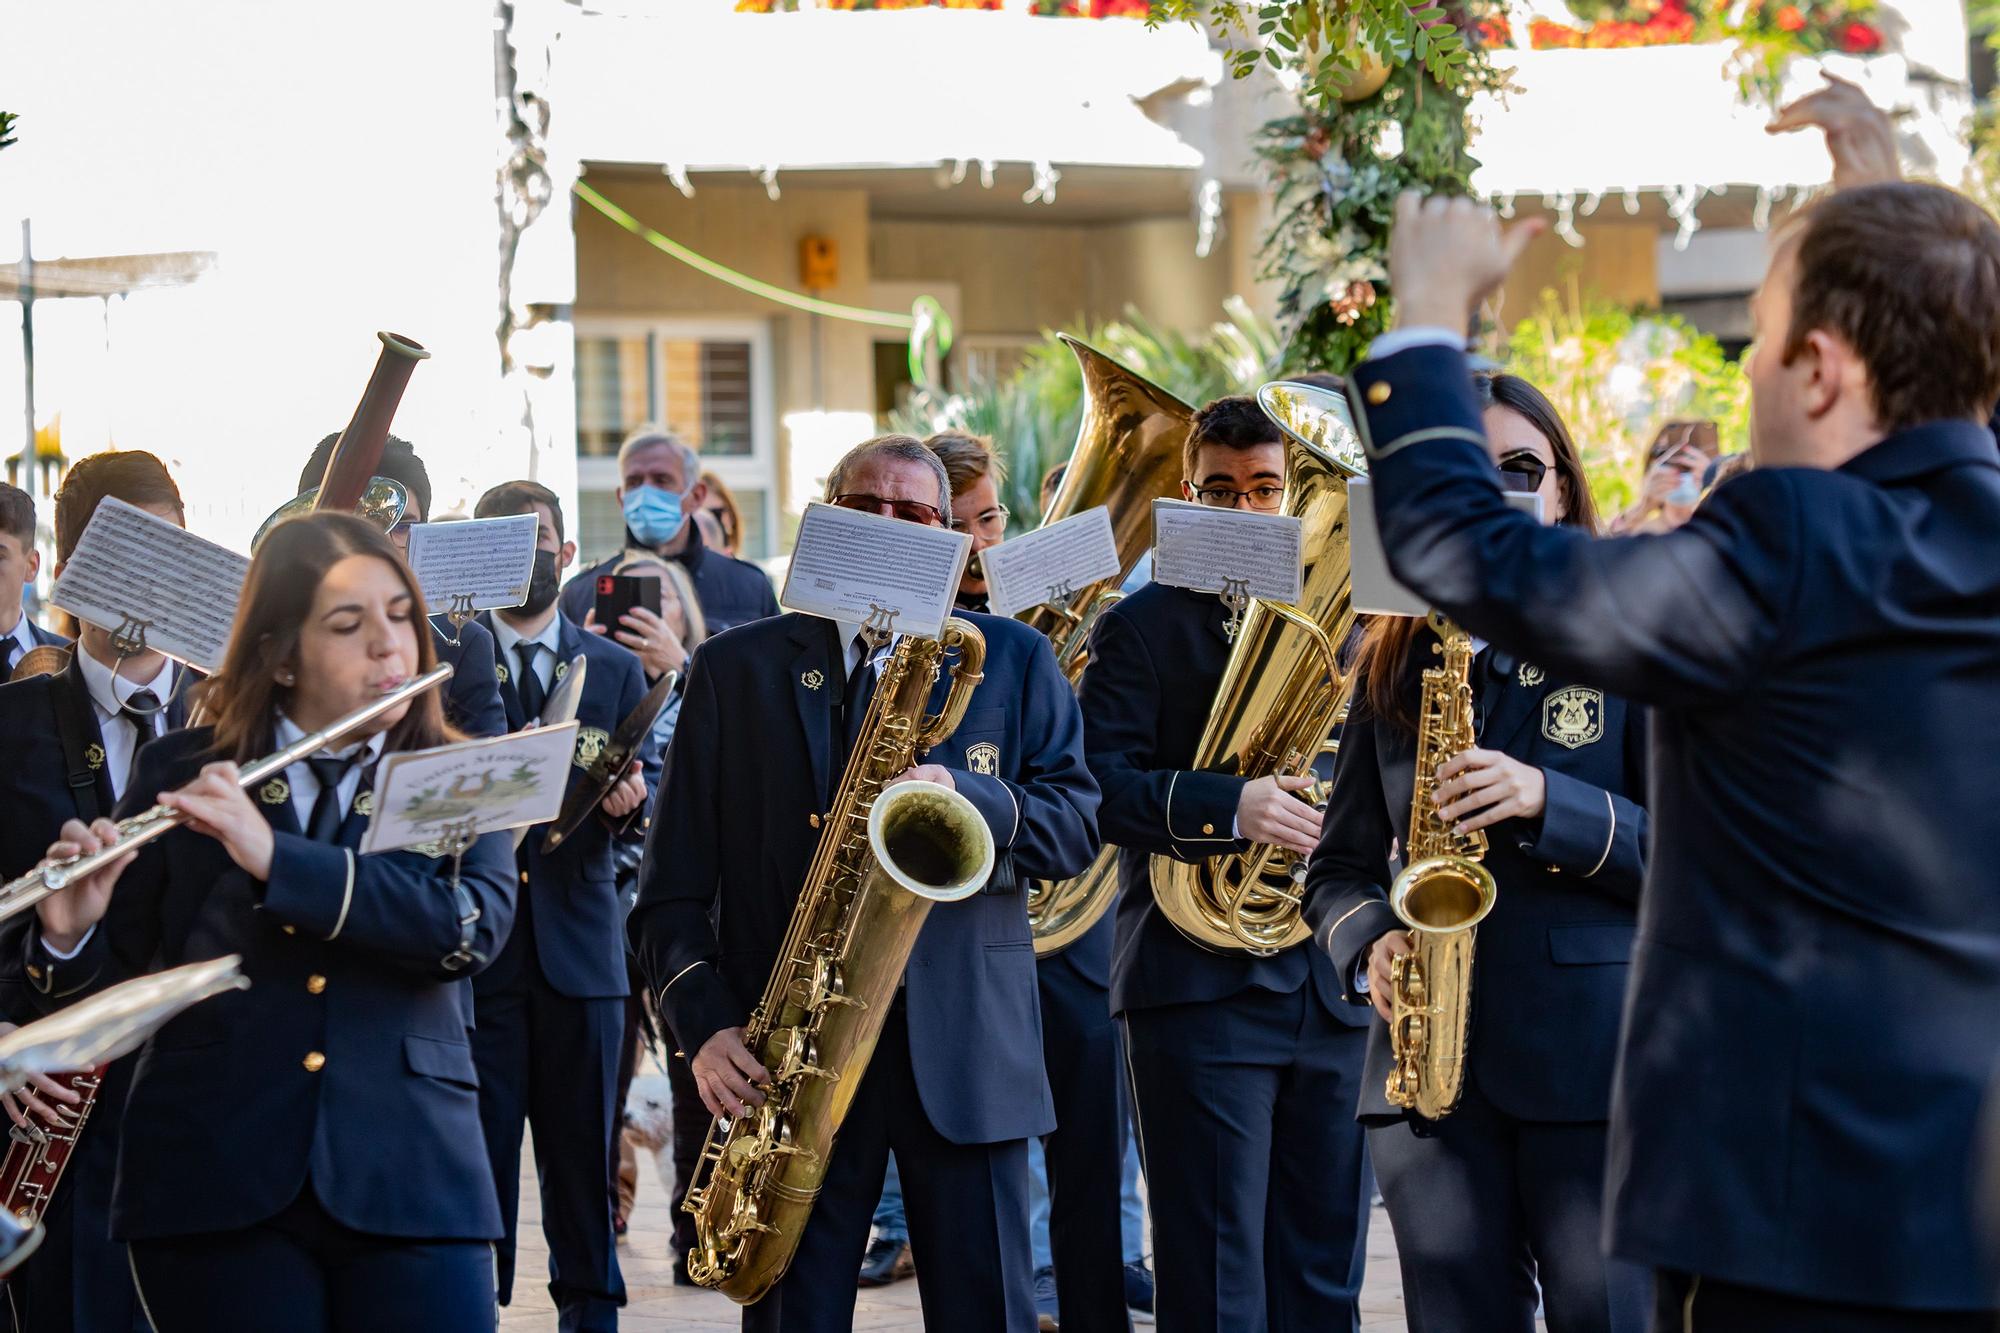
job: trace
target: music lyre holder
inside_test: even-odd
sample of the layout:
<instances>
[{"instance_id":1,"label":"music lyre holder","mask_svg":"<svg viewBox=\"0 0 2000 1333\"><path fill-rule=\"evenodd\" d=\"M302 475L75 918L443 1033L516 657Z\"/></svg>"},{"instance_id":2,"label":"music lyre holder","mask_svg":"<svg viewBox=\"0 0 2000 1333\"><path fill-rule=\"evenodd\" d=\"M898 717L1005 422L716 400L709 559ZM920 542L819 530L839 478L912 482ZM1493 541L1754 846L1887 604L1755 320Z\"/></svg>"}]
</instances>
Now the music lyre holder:
<instances>
[{"instance_id":1,"label":"music lyre holder","mask_svg":"<svg viewBox=\"0 0 2000 1333\"><path fill-rule=\"evenodd\" d=\"M440 829L435 844L442 854L451 858L451 877L448 887L458 914L458 924L461 932L458 946L441 961L449 971L460 971L472 963L488 961L471 949L475 926L482 914L471 894L464 889L461 881L462 857L476 841L479 835L476 817L446 823Z\"/></svg>"},{"instance_id":2,"label":"music lyre holder","mask_svg":"<svg viewBox=\"0 0 2000 1333\"><path fill-rule=\"evenodd\" d=\"M901 612L895 608L886 608L871 602L869 613L861 625L860 633L872 651L878 650L890 641L894 633L894 622Z\"/></svg>"},{"instance_id":3,"label":"music lyre holder","mask_svg":"<svg viewBox=\"0 0 2000 1333\"><path fill-rule=\"evenodd\" d=\"M470 592L451 594L450 603L444 613L454 631L448 640L454 648L461 646L461 636L464 625L474 618L477 614L472 605L474 594Z\"/></svg>"},{"instance_id":4,"label":"music lyre holder","mask_svg":"<svg viewBox=\"0 0 2000 1333\"><path fill-rule=\"evenodd\" d=\"M1220 600L1230 613L1223 627L1227 637L1232 643L1241 627L1243 615L1252 600L1249 590L1248 578L1224 577Z\"/></svg>"},{"instance_id":5,"label":"music lyre holder","mask_svg":"<svg viewBox=\"0 0 2000 1333\"><path fill-rule=\"evenodd\" d=\"M1042 604L1056 611L1064 613L1068 609L1066 604L1075 597L1075 591L1069 578L1064 578L1048 585L1048 590Z\"/></svg>"},{"instance_id":6,"label":"music lyre holder","mask_svg":"<svg viewBox=\"0 0 2000 1333\"><path fill-rule=\"evenodd\" d=\"M148 650L147 632L153 621L128 614L122 618L118 627L111 631L110 645L120 663ZM121 701L121 706L129 712L147 717L159 716L170 707L171 699L161 699L151 708L134 707L128 698Z\"/></svg>"}]
</instances>

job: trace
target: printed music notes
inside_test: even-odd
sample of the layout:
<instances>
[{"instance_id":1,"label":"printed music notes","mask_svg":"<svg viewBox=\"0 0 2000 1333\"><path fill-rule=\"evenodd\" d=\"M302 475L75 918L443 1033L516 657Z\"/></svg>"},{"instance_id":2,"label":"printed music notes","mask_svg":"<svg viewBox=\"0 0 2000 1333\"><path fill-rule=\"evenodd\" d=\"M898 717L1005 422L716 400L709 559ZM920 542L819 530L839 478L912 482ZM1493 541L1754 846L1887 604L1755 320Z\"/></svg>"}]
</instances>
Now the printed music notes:
<instances>
[{"instance_id":1,"label":"printed music notes","mask_svg":"<svg viewBox=\"0 0 2000 1333\"><path fill-rule=\"evenodd\" d=\"M484 833L548 822L559 814L573 763L587 763L579 751L579 726L574 720L561 725L389 756L382 762L373 795L374 810L360 849L363 854L409 848L424 850L455 837L468 840ZM453 854L447 845L436 854Z\"/></svg>"},{"instance_id":2,"label":"printed music notes","mask_svg":"<svg viewBox=\"0 0 2000 1333\"><path fill-rule=\"evenodd\" d=\"M874 623L893 631L935 638L949 615L970 548L970 536L949 530L819 503L809 505L802 518L780 603L785 609L849 622Z\"/></svg>"},{"instance_id":3,"label":"printed music notes","mask_svg":"<svg viewBox=\"0 0 2000 1333\"><path fill-rule=\"evenodd\" d=\"M54 587L50 602L91 624L112 632L115 644L158 651L211 674L221 665L249 564L248 558L141 509L111 497L99 503Z\"/></svg>"},{"instance_id":4,"label":"printed music notes","mask_svg":"<svg viewBox=\"0 0 2000 1333\"><path fill-rule=\"evenodd\" d=\"M537 515L523 514L480 519L416 524L409 529L408 561L424 592L429 614L443 614L453 610L474 611L520 606L527 598L537 544Z\"/></svg>"},{"instance_id":5,"label":"printed music notes","mask_svg":"<svg viewBox=\"0 0 2000 1333\"><path fill-rule=\"evenodd\" d=\"M1302 527L1298 517L1215 508L1182 501L1156 499L1153 503L1155 534L1153 581L1195 590L1220 593L1227 591L1271 601L1294 603L1302 596Z\"/></svg>"},{"instance_id":6,"label":"printed music notes","mask_svg":"<svg viewBox=\"0 0 2000 1333\"><path fill-rule=\"evenodd\" d=\"M1007 617L1040 604L1067 601L1069 595L1098 581L1118 577L1121 567L1108 508L1098 506L986 549L978 555L987 583L989 611Z\"/></svg>"}]
</instances>

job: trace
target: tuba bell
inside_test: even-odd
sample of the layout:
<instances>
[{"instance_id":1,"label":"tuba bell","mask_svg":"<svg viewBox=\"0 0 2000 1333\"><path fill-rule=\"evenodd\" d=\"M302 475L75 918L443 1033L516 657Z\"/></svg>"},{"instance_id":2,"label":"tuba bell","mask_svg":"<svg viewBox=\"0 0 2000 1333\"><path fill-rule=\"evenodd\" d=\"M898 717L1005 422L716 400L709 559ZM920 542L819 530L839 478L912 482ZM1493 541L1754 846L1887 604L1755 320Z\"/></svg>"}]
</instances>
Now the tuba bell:
<instances>
[{"instance_id":1,"label":"tuba bell","mask_svg":"<svg viewBox=\"0 0 2000 1333\"><path fill-rule=\"evenodd\" d=\"M1255 600L1245 610L1192 767L1250 778L1308 773L1324 751L1344 703L1344 681L1337 655L1356 620L1352 603L1347 481L1365 472L1365 459L1342 392L1283 381L1263 385L1257 400L1287 438L1284 512L1302 523L1303 595L1296 606ZM1306 940L1311 933L1301 917L1305 860L1272 845L1259 845L1191 863L1156 853L1151 859L1151 886L1162 913L1190 940L1213 951L1269 956ZM1312 787L1301 798L1323 803L1325 790Z\"/></svg>"},{"instance_id":2,"label":"tuba bell","mask_svg":"<svg viewBox=\"0 0 2000 1333\"><path fill-rule=\"evenodd\" d=\"M1120 598L1120 588L1151 544L1151 501L1179 496L1183 450L1195 412L1190 406L1079 339L1060 335L1077 359L1083 375L1084 408L1077 439L1060 486L1042 520L1045 526L1102 505L1109 511L1120 567L1118 574L1019 614L1019 619L1049 636L1060 667L1074 689L1086 665L1088 640L1098 616ZM1068 946L1094 926L1117 894L1117 847L1107 845L1084 873L1066 881L1033 881L1027 891L1027 907L1036 955L1046 957Z\"/></svg>"}]
</instances>

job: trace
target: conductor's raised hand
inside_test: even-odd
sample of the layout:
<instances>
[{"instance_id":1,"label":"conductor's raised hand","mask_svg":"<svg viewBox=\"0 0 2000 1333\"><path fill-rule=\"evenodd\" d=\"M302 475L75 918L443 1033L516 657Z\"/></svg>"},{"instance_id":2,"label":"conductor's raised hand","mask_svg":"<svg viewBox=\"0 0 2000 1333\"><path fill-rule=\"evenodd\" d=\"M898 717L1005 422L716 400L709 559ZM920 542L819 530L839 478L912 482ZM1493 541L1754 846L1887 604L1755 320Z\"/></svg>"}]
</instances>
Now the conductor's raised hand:
<instances>
[{"instance_id":1,"label":"conductor's raised hand","mask_svg":"<svg viewBox=\"0 0 2000 1333\"><path fill-rule=\"evenodd\" d=\"M116 858L95 872L74 881L37 903L37 911L45 944L59 953L73 952L91 927L103 918L118 879L135 853ZM118 828L112 820L100 818L88 825L78 820L66 821L42 864L93 854L118 843Z\"/></svg>"},{"instance_id":2,"label":"conductor's raised hand","mask_svg":"<svg viewBox=\"0 0 2000 1333\"><path fill-rule=\"evenodd\" d=\"M1783 106L1766 128L1774 134L1816 129L1823 132L1833 164L1833 183L1836 190L1900 180L1902 175L1897 152L1893 124L1888 114L1874 104L1858 85L1823 72L1827 86Z\"/></svg>"},{"instance_id":3,"label":"conductor's raised hand","mask_svg":"<svg viewBox=\"0 0 2000 1333\"><path fill-rule=\"evenodd\" d=\"M1498 288L1521 253L1547 224L1535 217L1504 226L1488 205L1463 197L1429 196L1410 190L1398 198L1390 241L1390 278L1398 328L1437 327L1463 331L1477 307Z\"/></svg>"},{"instance_id":4,"label":"conductor's raised hand","mask_svg":"<svg viewBox=\"0 0 2000 1333\"><path fill-rule=\"evenodd\" d=\"M240 774L236 764L225 761L206 764L194 780L176 791L161 794L160 803L188 816L190 828L221 841L233 862L257 880L268 880L274 849L274 832L240 785Z\"/></svg>"}]
</instances>

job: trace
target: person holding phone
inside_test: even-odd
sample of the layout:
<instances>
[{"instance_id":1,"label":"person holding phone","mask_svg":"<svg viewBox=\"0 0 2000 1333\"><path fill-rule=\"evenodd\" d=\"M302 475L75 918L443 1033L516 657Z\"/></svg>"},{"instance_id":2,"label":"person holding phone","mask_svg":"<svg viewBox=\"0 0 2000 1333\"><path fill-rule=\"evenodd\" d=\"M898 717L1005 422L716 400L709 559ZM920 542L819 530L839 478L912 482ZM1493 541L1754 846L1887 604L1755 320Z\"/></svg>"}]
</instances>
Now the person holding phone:
<instances>
[{"instance_id":1,"label":"person holding phone","mask_svg":"<svg viewBox=\"0 0 2000 1333\"><path fill-rule=\"evenodd\" d=\"M1627 535L1671 531L1687 521L1702 497L1705 476L1719 454L1716 423L1707 419L1666 422L1647 451L1640 498L1606 525L1610 532Z\"/></svg>"}]
</instances>

